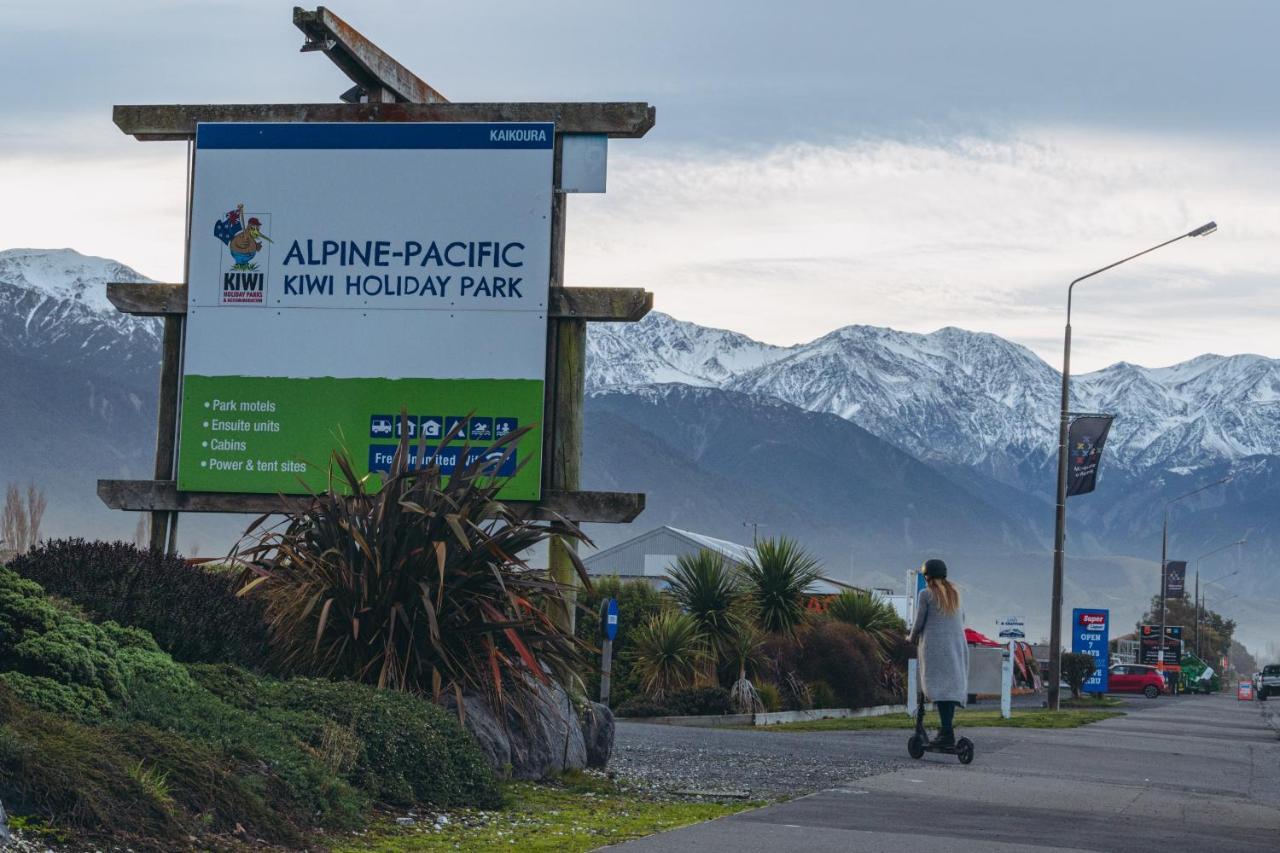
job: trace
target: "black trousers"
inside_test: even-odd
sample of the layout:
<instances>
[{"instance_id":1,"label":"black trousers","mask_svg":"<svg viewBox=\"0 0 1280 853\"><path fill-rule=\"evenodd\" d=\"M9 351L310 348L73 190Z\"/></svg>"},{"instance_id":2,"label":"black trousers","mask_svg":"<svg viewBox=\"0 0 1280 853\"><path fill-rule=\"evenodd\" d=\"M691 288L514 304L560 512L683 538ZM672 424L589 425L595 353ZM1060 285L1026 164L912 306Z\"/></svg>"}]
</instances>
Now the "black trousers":
<instances>
[{"instance_id":1,"label":"black trousers","mask_svg":"<svg viewBox=\"0 0 1280 853\"><path fill-rule=\"evenodd\" d=\"M954 717L956 710L960 703L953 701L940 701L935 703L939 713L942 731L948 731L952 730Z\"/></svg>"}]
</instances>

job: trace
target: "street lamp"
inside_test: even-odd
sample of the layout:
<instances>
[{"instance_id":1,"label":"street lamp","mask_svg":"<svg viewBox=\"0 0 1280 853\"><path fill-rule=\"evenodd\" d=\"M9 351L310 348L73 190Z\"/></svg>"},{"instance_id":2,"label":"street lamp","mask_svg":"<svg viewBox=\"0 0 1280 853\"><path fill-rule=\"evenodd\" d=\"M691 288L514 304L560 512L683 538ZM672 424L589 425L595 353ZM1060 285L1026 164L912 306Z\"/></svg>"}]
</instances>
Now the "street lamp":
<instances>
[{"instance_id":1,"label":"street lamp","mask_svg":"<svg viewBox=\"0 0 1280 853\"><path fill-rule=\"evenodd\" d=\"M1050 641L1050 681L1048 703L1050 710L1059 709L1059 693L1061 650L1061 615L1063 592L1064 554L1067 488L1071 330L1071 311L1074 286L1082 281L1187 237L1207 236L1217 230L1216 222L1210 221L1200 227L1077 278L1069 284L1064 342L1059 433L1054 552Z\"/></svg>"},{"instance_id":2,"label":"street lamp","mask_svg":"<svg viewBox=\"0 0 1280 853\"><path fill-rule=\"evenodd\" d=\"M1161 574L1159 649L1157 663L1157 668L1162 674L1165 670L1166 624L1167 570L1167 553L1169 508L1172 504L1193 496L1213 487L1227 483L1232 479L1232 475L1228 475L1220 479L1178 496L1164 501L1163 512Z\"/></svg>"},{"instance_id":3,"label":"street lamp","mask_svg":"<svg viewBox=\"0 0 1280 853\"><path fill-rule=\"evenodd\" d=\"M1241 539L1212 550L1196 558L1196 570L1195 593L1196 617L1195 633L1196 653L1197 657L1201 657L1200 628L1202 617L1202 604L1200 594L1200 564L1205 558L1237 546L1244 546L1247 542L1247 538L1243 537ZM1238 574L1240 570L1236 570L1227 574L1206 582L1206 586L1213 583Z\"/></svg>"}]
</instances>

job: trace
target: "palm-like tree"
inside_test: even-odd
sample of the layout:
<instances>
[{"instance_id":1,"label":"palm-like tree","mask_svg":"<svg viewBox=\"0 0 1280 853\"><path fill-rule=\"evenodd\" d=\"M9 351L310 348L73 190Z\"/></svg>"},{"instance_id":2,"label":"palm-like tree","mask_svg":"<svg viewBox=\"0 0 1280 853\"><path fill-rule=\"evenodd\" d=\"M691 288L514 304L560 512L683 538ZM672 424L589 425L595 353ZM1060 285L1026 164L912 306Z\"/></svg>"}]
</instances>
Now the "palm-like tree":
<instances>
[{"instance_id":1,"label":"palm-like tree","mask_svg":"<svg viewBox=\"0 0 1280 853\"><path fill-rule=\"evenodd\" d=\"M857 590L846 590L830 601L826 612L830 617L860 628L875 640L881 659L883 659L898 637L905 633L906 627L891 605L868 592Z\"/></svg>"},{"instance_id":2,"label":"palm-like tree","mask_svg":"<svg viewBox=\"0 0 1280 853\"><path fill-rule=\"evenodd\" d=\"M704 549L695 553L680 556L669 573L669 592L683 611L692 616L717 658L723 657L741 619L745 596L739 572L718 552Z\"/></svg>"},{"instance_id":3,"label":"palm-like tree","mask_svg":"<svg viewBox=\"0 0 1280 853\"><path fill-rule=\"evenodd\" d=\"M762 647L765 638L761 631L750 619L738 619L734 630L728 638L722 653L726 659L736 665L737 674L736 679L730 689L731 699L739 713L755 713L765 710L763 702L756 688L748 677L748 669L757 671L762 659Z\"/></svg>"},{"instance_id":4,"label":"palm-like tree","mask_svg":"<svg viewBox=\"0 0 1280 853\"><path fill-rule=\"evenodd\" d=\"M796 542L784 536L761 540L755 544L755 553L742 570L759 625L765 632L792 635L805 617L804 601L806 590L821 578L820 562Z\"/></svg>"},{"instance_id":5,"label":"palm-like tree","mask_svg":"<svg viewBox=\"0 0 1280 853\"><path fill-rule=\"evenodd\" d=\"M642 688L649 697L659 701L670 693L693 685L705 669L707 655L706 640L699 630L697 622L691 615L675 610L665 610L652 616L632 637L633 665L640 677Z\"/></svg>"}]
</instances>

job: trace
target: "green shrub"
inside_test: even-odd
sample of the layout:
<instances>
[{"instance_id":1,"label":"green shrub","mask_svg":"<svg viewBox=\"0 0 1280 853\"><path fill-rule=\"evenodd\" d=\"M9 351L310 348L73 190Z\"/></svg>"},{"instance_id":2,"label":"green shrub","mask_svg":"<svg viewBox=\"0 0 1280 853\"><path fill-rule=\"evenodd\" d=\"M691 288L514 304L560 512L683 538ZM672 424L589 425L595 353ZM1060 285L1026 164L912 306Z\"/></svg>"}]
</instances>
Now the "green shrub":
<instances>
[{"instance_id":1,"label":"green shrub","mask_svg":"<svg viewBox=\"0 0 1280 853\"><path fill-rule=\"evenodd\" d=\"M675 713L672 708L664 703L641 697L634 697L618 705L615 712L618 717L657 717L674 716Z\"/></svg>"},{"instance_id":2,"label":"green shrub","mask_svg":"<svg viewBox=\"0 0 1280 853\"><path fill-rule=\"evenodd\" d=\"M531 571L519 556L552 537L552 523L527 519L496 498L507 479L492 475L496 462L483 457L445 478L438 465L410 466L414 453L427 455L424 446L412 449L405 433L388 474L373 479L357 473L355 461L343 450L333 454L330 490L314 496L303 509L287 514L281 526L257 537L241 555L250 563L242 592L263 600L276 658L291 672L329 678L343 678L395 690L441 696L455 690L479 693L495 706L532 699L533 680L548 680L546 673L567 684L582 667L582 647L555 622L561 588L543 573ZM491 449L510 454L527 427L498 440ZM553 530L561 538L585 538L573 524L558 519ZM585 586L591 585L580 562L575 563Z\"/></svg>"},{"instance_id":3,"label":"green shrub","mask_svg":"<svg viewBox=\"0 0 1280 853\"><path fill-rule=\"evenodd\" d=\"M230 666L186 668L158 649L147 633L109 623L95 626L45 598L38 585L0 567L0 687L6 704L0 707L0 800L21 802L56 825L112 834L139 831L162 837L199 832L194 816L245 824L262 814L260 836L279 839L301 827L355 827L371 802L497 805L496 784L474 741L448 713L422 699L351 684L266 679Z\"/></svg>"},{"instance_id":4,"label":"green shrub","mask_svg":"<svg viewBox=\"0 0 1280 853\"><path fill-rule=\"evenodd\" d=\"M818 680L809 683L809 687L812 698L813 707L819 709L828 709L838 707L838 699L830 684L823 680Z\"/></svg>"},{"instance_id":5,"label":"green shrub","mask_svg":"<svg viewBox=\"0 0 1280 853\"><path fill-rule=\"evenodd\" d=\"M808 625L794 637L776 635L765 642L764 653L769 662L766 672L770 679L783 687L783 698L796 705L795 691L786 689L792 685L802 686L806 682L825 681L835 693L838 707L865 707L875 703L881 689L879 652L874 640L858 628L842 622L823 619Z\"/></svg>"},{"instance_id":6,"label":"green shrub","mask_svg":"<svg viewBox=\"0 0 1280 853\"><path fill-rule=\"evenodd\" d=\"M729 691L720 686L706 686L677 691L667 697L664 703L671 708L674 714L688 716L722 715L734 713Z\"/></svg>"},{"instance_id":7,"label":"green shrub","mask_svg":"<svg viewBox=\"0 0 1280 853\"><path fill-rule=\"evenodd\" d=\"M187 846L187 836L204 831L231 832L238 823L253 836L284 843L296 841L297 833L285 818L268 805L260 791L260 774L240 774L236 766L213 749L146 726L110 723L93 727L22 703L6 686L0 686L0 796L10 811L36 817L51 826L103 837L128 837L133 848L169 850Z\"/></svg>"},{"instance_id":8,"label":"green shrub","mask_svg":"<svg viewBox=\"0 0 1280 853\"><path fill-rule=\"evenodd\" d=\"M777 686L768 682L761 682L755 685L755 686L760 699L765 708L766 712L774 712L781 711L783 706L781 692Z\"/></svg>"},{"instance_id":9,"label":"green shrub","mask_svg":"<svg viewBox=\"0 0 1280 853\"><path fill-rule=\"evenodd\" d=\"M794 540L782 536L772 539L759 540L755 545L755 554L742 570L750 599L760 628L767 633L794 634L805 620L805 599L808 588L821 577L820 562Z\"/></svg>"},{"instance_id":10,"label":"green shrub","mask_svg":"<svg viewBox=\"0 0 1280 853\"><path fill-rule=\"evenodd\" d=\"M852 625L867 633L877 644L881 657L887 657L907 629L901 618L890 604L869 592L857 590L846 590L830 601L826 610L829 617Z\"/></svg>"},{"instance_id":11,"label":"green shrub","mask_svg":"<svg viewBox=\"0 0 1280 853\"><path fill-rule=\"evenodd\" d=\"M110 621L147 630L160 648L181 662L231 662L250 667L262 666L270 649L260 603L237 597L238 582L235 574L190 566L183 558L118 542L92 542L76 539L51 541L14 559L9 568L40 585L48 592L68 600L85 609L95 621Z\"/></svg>"},{"instance_id":12,"label":"green shrub","mask_svg":"<svg viewBox=\"0 0 1280 853\"><path fill-rule=\"evenodd\" d=\"M739 631L739 624L750 618L749 605L740 573L721 553L703 548L696 553L679 556L670 570L670 583L668 592L684 612L692 616L707 641L716 664L727 659L734 663L731 648Z\"/></svg>"},{"instance_id":13,"label":"green shrub","mask_svg":"<svg viewBox=\"0 0 1280 853\"><path fill-rule=\"evenodd\" d=\"M1088 680L1097 668L1097 659L1088 654L1064 653L1061 657L1060 667L1063 679L1069 686L1075 699L1081 697L1084 682Z\"/></svg>"},{"instance_id":14,"label":"green shrub","mask_svg":"<svg viewBox=\"0 0 1280 853\"><path fill-rule=\"evenodd\" d=\"M197 681L226 702L278 723L326 758L330 770L382 802L400 806L426 802L441 806L458 805L493 807L501 803L501 794L478 746L453 715L426 699L348 682L331 682L300 678L283 681L265 679L231 666L203 666L191 668Z\"/></svg>"},{"instance_id":15,"label":"green shrub","mask_svg":"<svg viewBox=\"0 0 1280 853\"><path fill-rule=\"evenodd\" d=\"M833 689L842 707L859 708L874 704L877 691L879 670L878 647L874 639L858 628L841 622L830 621L813 624L800 637L802 652L798 674L807 680L826 680Z\"/></svg>"},{"instance_id":16,"label":"green shrub","mask_svg":"<svg viewBox=\"0 0 1280 853\"><path fill-rule=\"evenodd\" d=\"M646 695L650 698L660 700L671 693L692 686L704 670L707 657L706 643L693 617L680 611L666 610L656 614L634 634L632 646L629 653Z\"/></svg>"}]
</instances>

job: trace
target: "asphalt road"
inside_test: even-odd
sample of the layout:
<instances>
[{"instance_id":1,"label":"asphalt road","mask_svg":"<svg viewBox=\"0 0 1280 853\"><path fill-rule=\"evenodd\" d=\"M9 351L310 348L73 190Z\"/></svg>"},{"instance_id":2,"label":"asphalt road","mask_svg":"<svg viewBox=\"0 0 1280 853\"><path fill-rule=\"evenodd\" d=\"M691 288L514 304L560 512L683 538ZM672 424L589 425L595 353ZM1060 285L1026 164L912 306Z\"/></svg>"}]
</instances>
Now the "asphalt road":
<instances>
[{"instance_id":1,"label":"asphalt road","mask_svg":"<svg viewBox=\"0 0 1280 853\"><path fill-rule=\"evenodd\" d=\"M871 777L855 771L846 782L776 805L618 846L629 853L696 850L711 853L763 853L784 850L949 853L1065 850L1132 851L1140 850L1251 851L1280 849L1280 739L1263 717L1261 704L1220 695L1173 697L1133 704L1130 715L1072 730L970 729L962 732L977 743L976 761L965 768L951 756L927 755L919 762L903 762L907 732L833 732L794 734L684 730L676 737L692 745L700 734L722 748L731 743L755 749L759 738L803 739L803 745L774 744L806 756L829 755L828 765L855 758L861 767L883 762L885 771Z\"/></svg>"}]
</instances>

